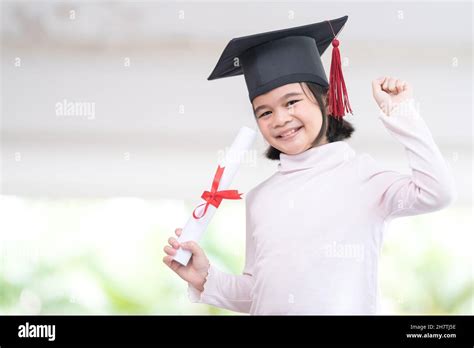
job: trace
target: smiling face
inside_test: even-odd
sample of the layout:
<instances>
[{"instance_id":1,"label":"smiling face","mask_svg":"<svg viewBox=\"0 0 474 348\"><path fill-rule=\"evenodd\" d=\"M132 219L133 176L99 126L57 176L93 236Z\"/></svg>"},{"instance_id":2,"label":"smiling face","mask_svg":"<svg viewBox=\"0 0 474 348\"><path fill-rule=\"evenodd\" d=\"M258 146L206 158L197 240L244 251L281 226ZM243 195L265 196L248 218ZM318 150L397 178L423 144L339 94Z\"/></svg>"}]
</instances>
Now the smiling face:
<instances>
[{"instance_id":1,"label":"smiling face","mask_svg":"<svg viewBox=\"0 0 474 348\"><path fill-rule=\"evenodd\" d=\"M321 138L317 144L313 144L315 140L320 132L323 122L323 116L317 101L314 97L306 83L292 83L274 89L253 99L252 103L257 123L262 134L265 139L269 144L283 153L291 155L301 153L314 146L324 144L328 142L325 133Z\"/></svg>"}]
</instances>

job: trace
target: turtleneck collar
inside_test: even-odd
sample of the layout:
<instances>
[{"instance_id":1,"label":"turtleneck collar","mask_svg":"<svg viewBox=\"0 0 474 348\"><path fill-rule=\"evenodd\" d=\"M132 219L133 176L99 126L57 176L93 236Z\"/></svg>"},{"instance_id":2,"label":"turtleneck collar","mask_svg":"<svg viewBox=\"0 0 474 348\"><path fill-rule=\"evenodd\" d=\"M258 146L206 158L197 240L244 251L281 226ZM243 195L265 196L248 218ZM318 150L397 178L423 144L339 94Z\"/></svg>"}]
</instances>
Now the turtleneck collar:
<instances>
[{"instance_id":1,"label":"turtleneck collar","mask_svg":"<svg viewBox=\"0 0 474 348\"><path fill-rule=\"evenodd\" d=\"M311 148L301 153L294 155L289 155L282 153L280 155L280 162L278 165L278 171L284 173L312 168L320 172L326 171L338 166L347 161L355 156L355 152L349 144L344 141L336 141Z\"/></svg>"}]
</instances>

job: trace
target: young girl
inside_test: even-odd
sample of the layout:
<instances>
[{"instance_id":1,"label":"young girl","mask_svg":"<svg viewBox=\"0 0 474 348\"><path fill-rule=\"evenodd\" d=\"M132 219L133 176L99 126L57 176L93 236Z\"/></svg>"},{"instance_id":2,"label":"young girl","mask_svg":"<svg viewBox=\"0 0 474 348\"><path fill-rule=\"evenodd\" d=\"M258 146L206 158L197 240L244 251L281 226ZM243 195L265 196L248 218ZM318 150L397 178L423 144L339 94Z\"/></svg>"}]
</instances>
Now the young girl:
<instances>
[{"instance_id":1,"label":"young girl","mask_svg":"<svg viewBox=\"0 0 474 348\"><path fill-rule=\"evenodd\" d=\"M347 16L332 21L234 39L224 52L215 70L220 77L237 75L241 71L222 66L231 56L240 58L257 124L263 136L270 146L266 154L268 158L280 160L277 172L246 194L246 251L245 266L241 275L227 274L216 268L196 242L179 243L173 236L164 250L167 255L162 260L187 283L190 300L240 312L255 314L372 314L378 311L378 288L377 283L378 261L386 223L396 217L432 212L448 205L455 195L453 181L448 168L425 123L416 110L411 84L393 77L381 77L372 82L373 97L381 110L379 118L392 135L404 146L412 172L408 175L385 169L367 154L357 154L344 139L349 138L354 130L348 122L342 119L345 110L350 110L341 73L337 68L338 51L334 51L331 66L331 82L327 83L320 60L315 60L326 48L347 20ZM171 259L179 247L190 250L194 254L186 267ZM333 49L337 50L338 42L333 41ZM176 229L176 236L180 235L182 229Z\"/></svg>"}]
</instances>

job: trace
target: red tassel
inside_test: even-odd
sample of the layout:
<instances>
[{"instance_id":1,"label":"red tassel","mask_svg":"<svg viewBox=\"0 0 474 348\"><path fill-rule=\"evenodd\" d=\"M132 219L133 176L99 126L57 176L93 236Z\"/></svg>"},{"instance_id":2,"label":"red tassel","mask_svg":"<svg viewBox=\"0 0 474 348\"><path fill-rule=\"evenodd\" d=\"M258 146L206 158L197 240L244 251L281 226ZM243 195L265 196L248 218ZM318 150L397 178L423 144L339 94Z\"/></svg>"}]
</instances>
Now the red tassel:
<instances>
[{"instance_id":1,"label":"red tassel","mask_svg":"<svg viewBox=\"0 0 474 348\"><path fill-rule=\"evenodd\" d=\"M330 72L330 80L328 98L330 114L334 117L338 118L342 118L346 112L350 112L352 115L352 112L348 97L343 75L342 71L340 53L338 46L339 46L339 42L335 37L332 42L333 49L332 54L332 58Z\"/></svg>"}]
</instances>

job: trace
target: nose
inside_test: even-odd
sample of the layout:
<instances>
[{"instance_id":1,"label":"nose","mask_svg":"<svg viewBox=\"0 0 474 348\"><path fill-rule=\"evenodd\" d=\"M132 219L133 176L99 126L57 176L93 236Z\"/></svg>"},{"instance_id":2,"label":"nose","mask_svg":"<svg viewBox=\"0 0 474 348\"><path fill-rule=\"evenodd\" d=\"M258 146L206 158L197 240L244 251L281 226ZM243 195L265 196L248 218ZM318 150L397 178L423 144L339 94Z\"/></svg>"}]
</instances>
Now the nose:
<instances>
[{"instance_id":1,"label":"nose","mask_svg":"<svg viewBox=\"0 0 474 348\"><path fill-rule=\"evenodd\" d=\"M273 127L276 127L283 126L287 123L291 121L292 117L292 115L287 111L289 110L285 109L283 110L275 110L274 112L273 123Z\"/></svg>"}]
</instances>

